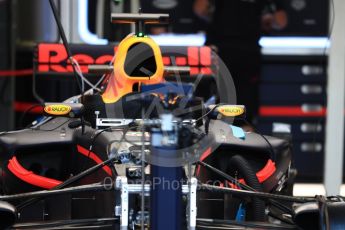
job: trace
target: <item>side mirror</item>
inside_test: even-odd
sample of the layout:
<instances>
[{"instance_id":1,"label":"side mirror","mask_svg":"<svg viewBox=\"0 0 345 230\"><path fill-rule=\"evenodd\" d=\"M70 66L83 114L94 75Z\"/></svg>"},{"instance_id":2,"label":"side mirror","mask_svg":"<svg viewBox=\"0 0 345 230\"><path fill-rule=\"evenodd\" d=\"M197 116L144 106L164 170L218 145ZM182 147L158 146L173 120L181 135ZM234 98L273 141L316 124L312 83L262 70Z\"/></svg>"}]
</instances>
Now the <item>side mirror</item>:
<instances>
[{"instance_id":1,"label":"side mirror","mask_svg":"<svg viewBox=\"0 0 345 230\"><path fill-rule=\"evenodd\" d=\"M0 201L0 229L6 229L11 226L15 223L17 217L16 208L12 205L6 202L2 201Z\"/></svg>"}]
</instances>

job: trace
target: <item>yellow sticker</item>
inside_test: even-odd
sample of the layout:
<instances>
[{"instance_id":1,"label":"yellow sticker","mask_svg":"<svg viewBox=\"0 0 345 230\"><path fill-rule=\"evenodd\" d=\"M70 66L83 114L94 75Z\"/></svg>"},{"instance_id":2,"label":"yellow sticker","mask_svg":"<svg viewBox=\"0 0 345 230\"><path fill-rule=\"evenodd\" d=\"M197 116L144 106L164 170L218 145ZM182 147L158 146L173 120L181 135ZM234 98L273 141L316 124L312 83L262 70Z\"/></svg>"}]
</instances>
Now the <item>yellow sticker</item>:
<instances>
[{"instance_id":1,"label":"yellow sticker","mask_svg":"<svg viewBox=\"0 0 345 230\"><path fill-rule=\"evenodd\" d=\"M233 106L226 105L218 107L219 114L220 113L225 116L232 117L240 116L241 115L245 113L245 111L244 107L237 106Z\"/></svg>"},{"instance_id":2,"label":"yellow sticker","mask_svg":"<svg viewBox=\"0 0 345 230\"><path fill-rule=\"evenodd\" d=\"M52 115L64 115L68 114L71 110L71 107L67 105L59 104L61 105L57 104L51 104L53 105L49 105L45 106L44 111L49 114Z\"/></svg>"}]
</instances>

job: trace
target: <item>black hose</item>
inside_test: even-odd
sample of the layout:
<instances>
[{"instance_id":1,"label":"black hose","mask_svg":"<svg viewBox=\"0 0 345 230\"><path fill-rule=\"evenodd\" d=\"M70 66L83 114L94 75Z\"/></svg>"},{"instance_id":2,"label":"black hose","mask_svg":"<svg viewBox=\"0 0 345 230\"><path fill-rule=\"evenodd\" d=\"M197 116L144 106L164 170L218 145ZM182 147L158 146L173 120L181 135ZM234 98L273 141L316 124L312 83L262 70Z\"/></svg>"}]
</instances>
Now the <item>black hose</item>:
<instances>
[{"instance_id":1,"label":"black hose","mask_svg":"<svg viewBox=\"0 0 345 230\"><path fill-rule=\"evenodd\" d=\"M255 192L256 190L249 186L245 184L240 183L238 180L233 177L214 167L204 162L200 161L199 161L196 163L221 176L222 177L227 180L234 184L236 184L239 188L244 189L249 191L253 191ZM293 213L293 211L289 208L275 200L269 199L268 201L275 207L287 213L292 215Z\"/></svg>"},{"instance_id":2,"label":"black hose","mask_svg":"<svg viewBox=\"0 0 345 230\"><path fill-rule=\"evenodd\" d=\"M240 175L242 175L247 185L248 185L254 189L259 192L263 192L262 186L261 185L257 178L256 174L247 160L243 157L239 155L234 155L229 161L228 165L228 169L227 171L231 170L232 171L238 171ZM253 220L256 221L264 221L266 220L265 209L265 202L257 197L253 197L252 200L252 204Z\"/></svg>"}]
</instances>

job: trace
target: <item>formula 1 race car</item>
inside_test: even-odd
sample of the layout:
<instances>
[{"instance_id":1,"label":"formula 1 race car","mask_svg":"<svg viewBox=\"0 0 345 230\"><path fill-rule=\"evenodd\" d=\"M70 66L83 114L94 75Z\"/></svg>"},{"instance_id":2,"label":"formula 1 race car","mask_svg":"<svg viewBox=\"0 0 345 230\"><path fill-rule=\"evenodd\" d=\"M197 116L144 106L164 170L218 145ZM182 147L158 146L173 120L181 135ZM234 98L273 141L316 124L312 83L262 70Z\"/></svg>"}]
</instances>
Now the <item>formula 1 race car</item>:
<instances>
[{"instance_id":1,"label":"formula 1 race car","mask_svg":"<svg viewBox=\"0 0 345 230\"><path fill-rule=\"evenodd\" d=\"M169 15L140 14L112 14L113 23L134 23L137 31L122 40L110 65L89 66L89 71L105 73L98 85L61 103L46 103L44 107L44 119L23 130L0 133L1 188L0 203L0 229L7 229L163 229L337 229L345 226L344 217L345 206L342 197L291 197L291 148L289 141L252 132L245 132L239 127L232 125L233 120L245 120L245 106L222 103L209 104L193 94L193 84L166 81L164 77L167 71L177 74L189 68L165 68L159 46L143 32L146 23L167 23ZM61 35L73 68L81 88L85 81L79 65L72 56L62 30ZM51 0L53 12L57 15Z\"/></svg>"}]
</instances>

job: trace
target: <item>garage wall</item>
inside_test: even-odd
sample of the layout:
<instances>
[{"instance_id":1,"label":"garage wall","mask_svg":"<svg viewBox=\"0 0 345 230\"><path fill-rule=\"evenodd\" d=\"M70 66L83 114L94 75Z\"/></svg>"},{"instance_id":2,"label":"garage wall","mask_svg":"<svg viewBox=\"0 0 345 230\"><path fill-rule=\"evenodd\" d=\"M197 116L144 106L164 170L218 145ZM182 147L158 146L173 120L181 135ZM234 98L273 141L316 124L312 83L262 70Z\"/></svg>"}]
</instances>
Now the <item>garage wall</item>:
<instances>
[{"instance_id":1,"label":"garage wall","mask_svg":"<svg viewBox=\"0 0 345 230\"><path fill-rule=\"evenodd\" d=\"M5 0L1 0L0 3L0 71L7 70L11 69L11 63L13 62L11 59L11 48L10 39L12 34L11 19L12 14L10 5L16 1ZM13 122L14 118L12 106L13 104L13 98L14 92L13 88L14 84L14 78L9 76L0 75L0 131L9 130L13 129Z\"/></svg>"}]
</instances>

